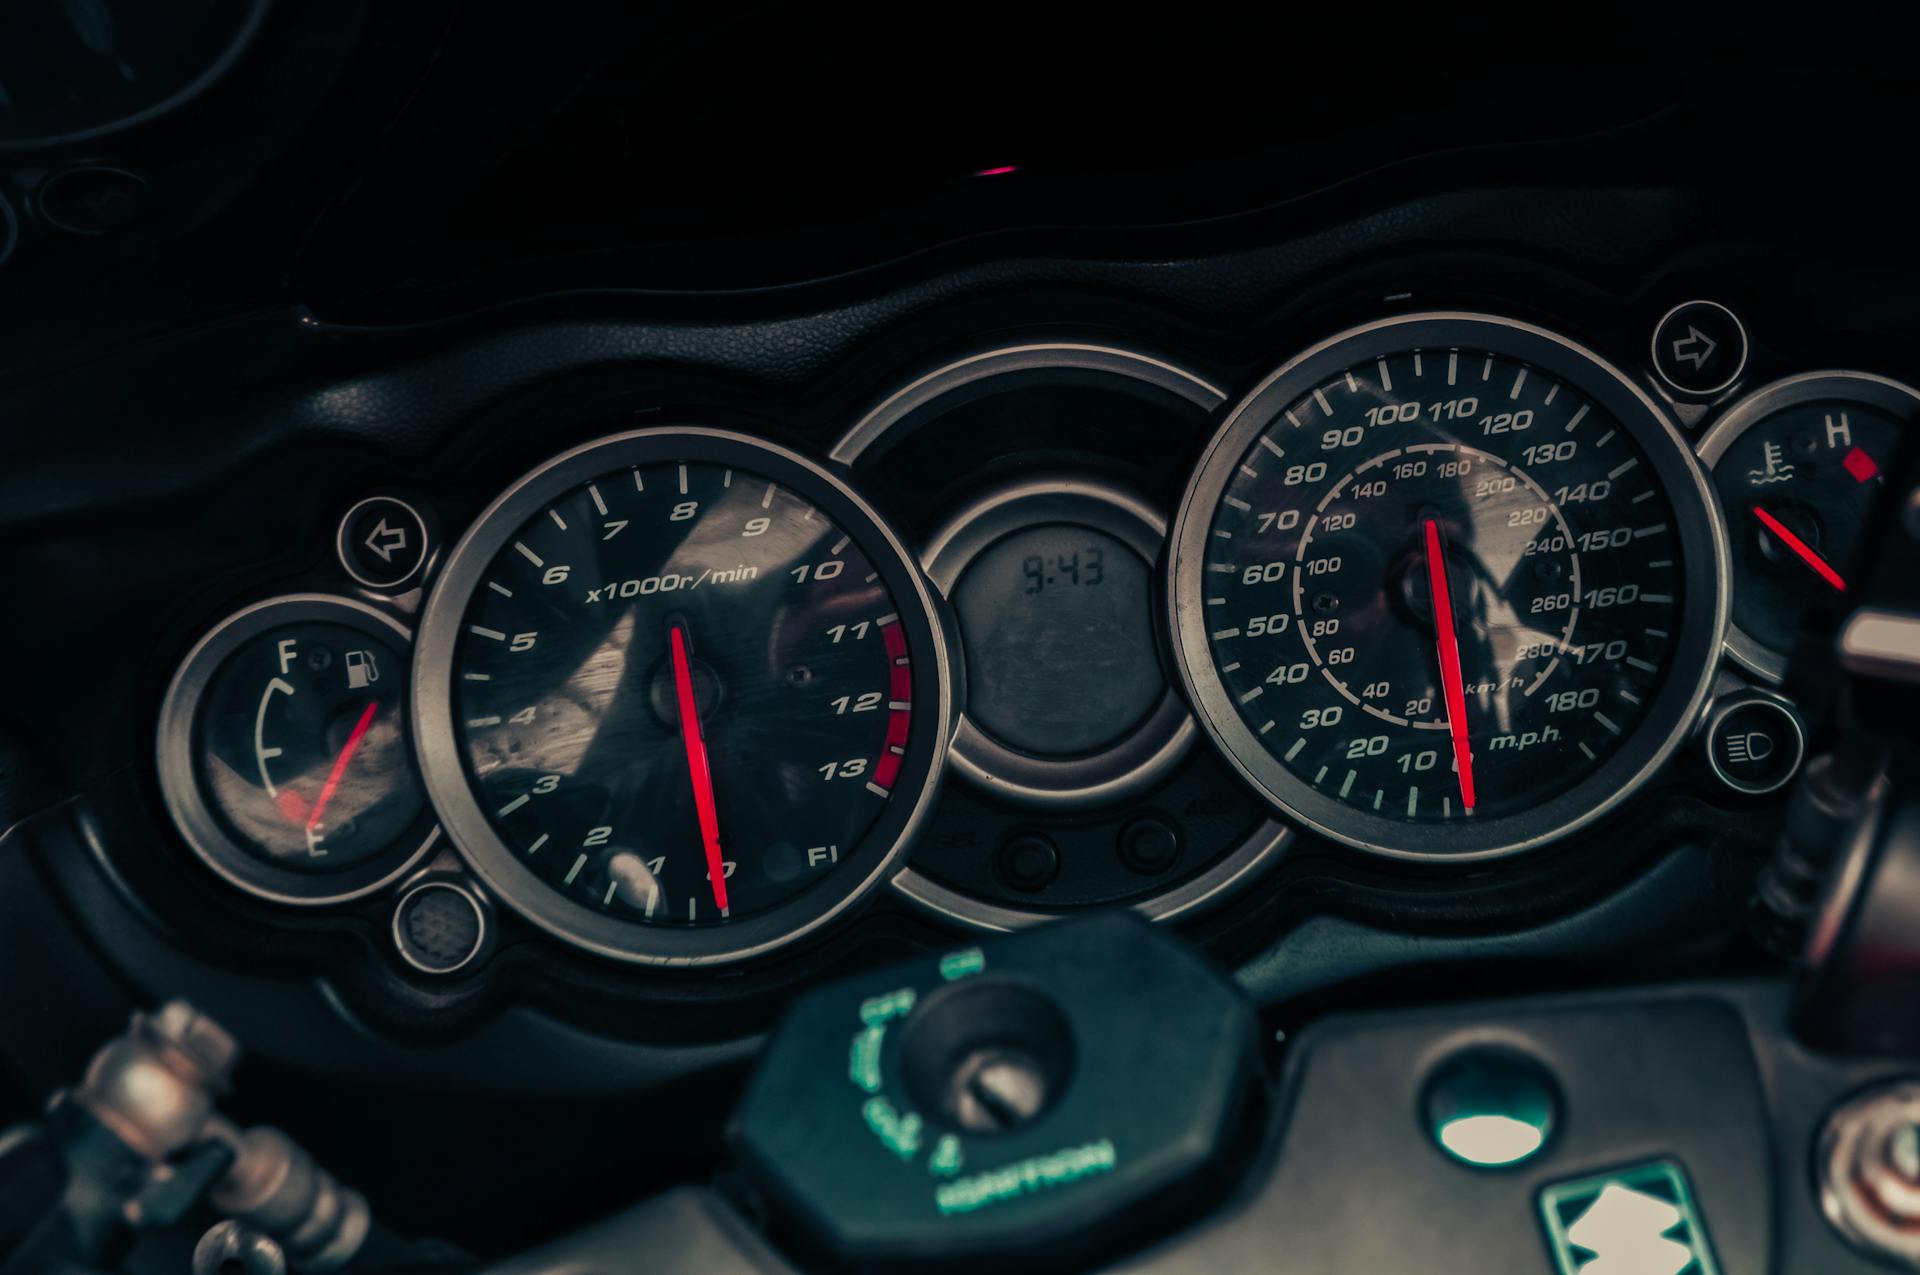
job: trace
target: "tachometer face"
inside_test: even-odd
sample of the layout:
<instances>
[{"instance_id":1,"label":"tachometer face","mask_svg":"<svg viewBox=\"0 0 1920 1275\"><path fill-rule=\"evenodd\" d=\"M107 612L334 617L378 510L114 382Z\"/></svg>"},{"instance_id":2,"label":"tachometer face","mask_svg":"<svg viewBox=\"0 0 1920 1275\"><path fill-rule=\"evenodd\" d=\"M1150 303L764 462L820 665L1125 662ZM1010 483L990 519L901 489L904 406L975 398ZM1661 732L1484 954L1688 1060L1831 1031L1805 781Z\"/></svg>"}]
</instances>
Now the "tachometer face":
<instances>
[{"instance_id":1,"label":"tachometer face","mask_svg":"<svg viewBox=\"0 0 1920 1275\"><path fill-rule=\"evenodd\" d=\"M781 451L715 431L649 431L585 448L534 473L494 507L457 550L422 627L423 729L430 789L456 822L456 840L517 906L565 937L633 960L723 960L799 934L859 895L893 856L925 797L945 714L944 669L925 592L891 536L832 477ZM431 752L437 729L459 772ZM451 666L426 671L443 650Z\"/></svg>"},{"instance_id":2,"label":"tachometer face","mask_svg":"<svg viewBox=\"0 0 1920 1275\"><path fill-rule=\"evenodd\" d=\"M1203 718L1237 763L1283 809L1331 836L1386 853L1474 855L1507 852L1565 832L1614 802L1676 743L1689 706L1702 697L1723 608L1717 543L1702 480L1651 403L1603 363L1559 339L1518 324L1472 316L1431 316L1379 325L1332 341L1276 375L1228 420L1181 510L1173 585L1179 654Z\"/></svg>"}]
</instances>

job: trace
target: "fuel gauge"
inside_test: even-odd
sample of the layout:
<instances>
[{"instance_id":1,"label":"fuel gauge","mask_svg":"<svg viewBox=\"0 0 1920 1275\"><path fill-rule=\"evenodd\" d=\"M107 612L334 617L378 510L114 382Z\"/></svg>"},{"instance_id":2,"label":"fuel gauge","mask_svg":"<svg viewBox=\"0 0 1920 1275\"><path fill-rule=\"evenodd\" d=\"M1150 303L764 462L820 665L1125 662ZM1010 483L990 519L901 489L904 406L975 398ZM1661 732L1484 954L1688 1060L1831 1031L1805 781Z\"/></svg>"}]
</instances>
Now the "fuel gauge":
<instances>
[{"instance_id":1,"label":"fuel gauge","mask_svg":"<svg viewBox=\"0 0 1920 1275\"><path fill-rule=\"evenodd\" d=\"M1708 465L1727 520L1734 567L1732 623L1727 646L1735 659L1754 673L1778 681L1811 607L1847 591L1863 533L1885 485L1884 473L1911 422L1920 417L1920 392L1888 379L1860 372L1817 372L1790 377L1762 388L1736 405L1709 430L1699 445L1700 458Z\"/></svg>"},{"instance_id":2,"label":"fuel gauge","mask_svg":"<svg viewBox=\"0 0 1920 1275\"><path fill-rule=\"evenodd\" d=\"M347 599L310 595L275 599L240 611L206 635L183 662L163 707L158 744L162 793L187 842L222 878L279 903L335 903L375 890L407 870L438 836L415 771L406 713L410 634L385 614Z\"/></svg>"}]
</instances>

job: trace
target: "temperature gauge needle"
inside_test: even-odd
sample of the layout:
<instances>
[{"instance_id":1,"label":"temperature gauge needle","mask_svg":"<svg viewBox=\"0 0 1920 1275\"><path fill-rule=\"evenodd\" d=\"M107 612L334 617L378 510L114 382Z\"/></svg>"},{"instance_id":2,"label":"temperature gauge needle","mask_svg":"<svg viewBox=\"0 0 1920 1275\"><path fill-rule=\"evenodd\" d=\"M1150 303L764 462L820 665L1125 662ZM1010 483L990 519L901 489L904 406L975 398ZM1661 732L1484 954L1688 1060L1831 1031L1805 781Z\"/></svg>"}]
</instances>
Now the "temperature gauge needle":
<instances>
[{"instance_id":1,"label":"temperature gauge needle","mask_svg":"<svg viewBox=\"0 0 1920 1275\"><path fill-rule=\"evenodd\" d=\"M335 794L352 759L362 744L378 711L378 703L370 702L363 711L336 758L306 821L306 829L311 832L318 828L323 813Z\"/></svg>"},{"instance_id":2,"label":"temperature gauge needle","mask_svg":"<svg viewBox=\"0 0 1920 1275\"><path fill-rule=\"evenodd\" d=\"M1835 590L1844 593L1848 587L1841 575L1812 548L1763 507L1754 506L1752 512L1762 525Z\"/></svg>"},{"instance_id":3,"label":"temperature gauge needle","mask_svg":"<svg viewBox=\"0 0 1920 1275\"><path fill-rule=\"evenodd\" d=\"M670 643L682 740L686 755L714 901L723 915L729 910L711 771L705 743L702 736L684 630L680 625L670 627Z\"/></svg>"},{"instance_id":4,"label":"temperature gauge needle","mask_svg":"<svg viewBox=\"0 0 1920 1275\"><path fill-rule=\"evenodd\" d=\"M1463 678L1449 583L1438 524L1429 518L1425 523L1425 555L1441 669L1443 694L1464 810L1471 812L1477 803L1467 725Z\"/></svg>"}]
</instances>

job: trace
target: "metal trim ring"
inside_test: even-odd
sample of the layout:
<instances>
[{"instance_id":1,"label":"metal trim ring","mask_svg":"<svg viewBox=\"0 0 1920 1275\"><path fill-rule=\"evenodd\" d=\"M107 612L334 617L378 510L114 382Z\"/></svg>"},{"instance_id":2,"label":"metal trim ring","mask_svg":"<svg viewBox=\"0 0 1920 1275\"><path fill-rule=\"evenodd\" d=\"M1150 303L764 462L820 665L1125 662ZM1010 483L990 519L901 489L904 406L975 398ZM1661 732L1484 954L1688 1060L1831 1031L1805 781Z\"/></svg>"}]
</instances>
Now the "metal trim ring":
<instances>
[{"instance_id":1,"label":"metal trim ring","mask_svg":"<svg viewBox=\"0 0 1920 1275\"><path fill-rule=\"evenodd\" d=\"M1534 849L1588 827L1638 792L1678 749L1700 719L1719 659L1729 608L1729 551L1711 485L1674 425L1647 391L1596 353L1573 340L1518 320L1473 312L1425 312L1379 320L1340 332L1294 357L1262 381L1229 414L1205 453L1181 502L1173 531L1167 595L1175 661L1201 724L1240 774L1283 815L1333 840L1380 856L1413 861L1481 861ZM1203 612L1202 577L1208 527L1235 467L1256 437L1305 386L1382 352L1449 347L1481 349L1527 362L1571 384L1615 417L1643 448L1671 502L1685 566L1683 610L1665 683L1638 729L1616 754L1578 783L1535 809L1461 826L1403 823L1335 803L1287 771L1238 716L1212 662Z\"/></svg>"},{"instance_id":2,"label":"metal trim ring","mask_svg":"<svg viewBox=\"0 0 1920 1275\"><path fill-rule=\"evenodd\" d=\"M931 807L949 739L952 707L951 670L933 595L911 554L887 524L838 475L786 448L736 432L705 427L667 425L612 435L572 448L517 479L477 518L448 556L421 615L414 670L415 743L427 792L458 852L494 895L553 937L611 960L662 967L705 967L758 957L820 929L864 899L895 870ZM474 794L453 709L453 660L463 616L490 565L527 518L561 495L607 471L659 460L699 459L733 464L790 487L827 514L869 554L898 607L914 667L932 677L924 703L916 698L906 762L892 800L862 844L825 879L768 912L713 926L684 928L628 922L576 903L533 873L501 839Z\"/></svg>"},{"instance_id":3,"label":"metal trim ring","mask_svg":"<svg viewBox=\"0 0 1920 1275\"><path fill-rule=\"evenodd\" d=\"M1221 388L1164 359L1123 347L1089 342L1060 341L1023 344L980 351L937 368L888 395L841 438L830 455L850 467L883 454L936 415L984 394L1010 391L1029 381L1052 382L1064 374L1091 384L1109 381L1212 413L1227 399ZM988 768L1007 759L975 745L992 742L961 716L951 753L956 770L1002 799L1076 809L1115 797L1160 776L1186 755L1197 732L1179 688L1170 683L1168 697L1135 739L1160 742L1125 760L1116 757L1110 785L1097 787L1057 772L1049 776L1027 769L1011 774ZM1134 909L1153 921L1188 920L1233 896L1274 866L1292 840L1292 831L1273 819L1263 819L1219 860L1186 881L1135 902ZM1008 931L1056 919L1062 914L995 903L950 888L907 864L892 878L891 887L900 897L938 919L986 931ZM1163 541L1166 526L1159 513L1105 485L1083 478L1064 478L1053 484L1054 491L1102 500L1119 494L1134 516L1150 517ZM955 551L942 543L967 520L963 511L929 541L921 559L944 595L958 571L941 584L935 565ZM1160 715L1170 707L1179 713L1176 732L1169 740L1158 736L1167 723ZM1042 793L1041 779L1072 782L1076 788L1063 794Z\"/></svg>"},{"instance_id":4,"label":"metal trim ring","mask_svg":"<svg viewBox=\"0 0 1920 1275\"><path fill-rule=\"evenodd\" d=\"M200 700L217 671L241 645L264 632L284 624L322 621L362 628L407 647L413 635L394 618L358 600L323 594L295 594L266 599L237 611L213 627L192 648L175 673L162 704L157 731L156 752L161 794L180 834L199 859L227 883L270 902L295 906L322 906L341 903L375 893L407 873L426 856L440 838L439 826L431 826L417 847L395 858L393 850L336 875L305 874L273 866L256 858L230 836L206 800L195 765L194 744ZM420 817L431 824L431 806Z\"/></svg>"},{"instance_id":5,"label":"metal trim ring","mask_svg":"<svg viewBox=\"0 0 1920 1275\"><path fill-rule=\"evenodd\" d=\"M830 458L851 468L885 439L890 447L919 424L926 409L937 401L950 408L952 394L985 389L984 383L1022 374L1046 376L1064 371L1091 373L1095 378L1111 377L1164 392L1211 412L1227 400L1224 390L1169 362L1121 347L1077 342L1045 342L998 348L974 354L931 371L888 396L842 436L830 452Z\"/></svg>"},{"instance_id":6,"label":"metal trim ring","mask_svg":"<svg viewBox=\"0 0 1920 1275\"><path fill-rule=\"evenodd\" d=\"M1843 369L1826 369L1803 373L1776 380L1745 395L1714 422L1699 440L1695 451L1710 479L1719 460L1747 430L1782 411L1810 402L1831 399L1850 401L1906 419L1909 429L1920 416L1920 391L1885 376ZM1785 678L1790 653L1771 650L1746 633L1729 619L1726 652L1744 670L1776 684ZM1724 512L1716 502L1716 515L1724 521Z\"/></svg>"},{"instance_id":7,"label":"metal trim ring","mask_svg":"<svg viewBox=\"0 0 1920 1275\"><path fill-rule=\"evenodd\" d=\"M394 903L390 925L391 935L396 953L410 967L420 973L435 977L448 977L465 969L484 953L493 937L487 908L475 891L455 878L430 876L406 886ZM403 928L409 902L430 890L447 890L452 892L471 909L476 919L476 934L472 947L457 963L443 967L429 965L417 956Z\"/></svg>"},{"instance_id":8,"label":"metal trim ring","mask_svg":"<svg viewBox=\"0 0 1920 1275\"><path fill-rule=\"evenodd\" d=\"M1150 712L1122 738L1092 754L1069 758L1039 758L1004 744L959 710L949 758L956 772L996 798L1031 807L1060 810L1086 809L1122 799L1162 779L1185 757L1198 733L1176 689L1169 683ZM921 554L923 569L951 606L953 590L966 570L982 553L1008 535L1033 527L1061 523L1088 527L1123 542L1145 562L1150 577L1165 540L1165 522L1160 513L1126 490L1097 479L1062 477L1025 480L999 489L969 503L930 537Z\"/></svg>"},{"instance_id":9,"label":"metal trim ring","mask_svg":"<svg viewBox=\"0 0 1920 1275\"><path fill-rule=\"evenodd\" d=\"M376 592L389 593L397 592L427 568L431 548L425 519L413 504L396 496L378 494L362 498L348 508L338 522L335 534L335 550L338 563L346 574L358 584ZM385 579L369 578L356 568L346 537L359 511L368 505L380 502L398 505L412 519L420 539L420 551L416 561L404 572Z\"/></svg>"}]
</instances>

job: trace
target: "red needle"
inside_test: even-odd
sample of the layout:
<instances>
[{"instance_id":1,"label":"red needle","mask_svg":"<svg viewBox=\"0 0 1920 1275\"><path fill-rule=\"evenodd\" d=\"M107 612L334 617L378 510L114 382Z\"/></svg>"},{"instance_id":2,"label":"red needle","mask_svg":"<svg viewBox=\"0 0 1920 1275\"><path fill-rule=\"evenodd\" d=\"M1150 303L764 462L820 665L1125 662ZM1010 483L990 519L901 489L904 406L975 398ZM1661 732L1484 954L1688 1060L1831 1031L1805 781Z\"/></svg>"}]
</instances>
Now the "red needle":
<instances>
[{"instance_id":1,"label":"red needle","mask_svg":"<svg viewBox=\"0 0 1920 1275\"><path fill-rule=\"evenodd\" d=\"M1437 523L1429 518L1425 523L1426 561L1441 668L1443 692L1461 794L1466 811L1472 812L1476 802L1461 664L1443 548Z\"/></svg>"},{"instance_id":2,"label":"red needle","mask_svg":"<svg viewBox=\"0 0 1920 1275\"><path fill-rule=\"evenodd\" d=\"M336 758L309 815L306 826L309 831L318 827L323 812L335 794L352 759L361 745L378 711L378 703L370 702L363 711Z\"/></svg>"},{"instance_id":3,"label":"red needle","mask_svg":"<svg viewBox=\"0 0 1920 1275\"><path fill-rule=\"evenodd\" d=\"M1846 583L1839 573L1814 550L1763 507L1755 506L1752 511L1754 515L1766 528L1834 589L1843 593L1847 590Z\"/></svg>"},{"instance_id":4,"label":"red needle","mask_svg":"<svg viewBox=\"0 0 1920 1275\"><path fill-rule=\"evenodd\" d=\"M701 731L684 631L678 624L670 628L670 641L682 738L690 774L712 892L716 905L724 915L729 907L711 771L705 743Z\"/></svg>"}]
</instances>

